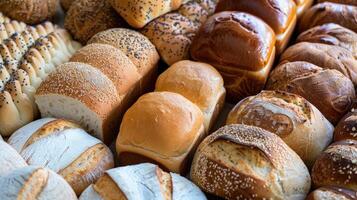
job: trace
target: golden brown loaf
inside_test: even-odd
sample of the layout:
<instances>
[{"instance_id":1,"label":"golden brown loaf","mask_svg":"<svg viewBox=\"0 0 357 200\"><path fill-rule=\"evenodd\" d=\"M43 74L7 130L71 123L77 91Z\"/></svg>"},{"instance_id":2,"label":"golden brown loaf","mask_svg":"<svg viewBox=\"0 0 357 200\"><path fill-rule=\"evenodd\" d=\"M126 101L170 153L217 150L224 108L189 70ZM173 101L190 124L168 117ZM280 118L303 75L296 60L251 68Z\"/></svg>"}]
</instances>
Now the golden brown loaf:
<instances>
[{"instance_id":1,"label":"golden brown loaf","mask_svg":"<svg viewBox=\"0 0 357 200\"><path fill-rule=\"evenodd\" d=\"M294 0L297 7L297 15L299 19L304 13L304 12L310 8L314 2L314 0Z\"/></svg>"},{"instance_id":2,"label":"golden brown loaf","mask_svg":"<svg viewBox=\"0 0 357 200\"><path fill-rule=\"evenodd\" d=\"M171 11L176 10L183 4L188 2L190 0L160 0L156 1L146 0L108 0L116 11L126 20L128 24L135 28L142 28L151 21L158 17Z\"/></svg>"},{"instance_id":3,"label":"golden brown loaf","mask_svg":"<svg viewBox=\"0 0 357 200\"><path fill-rule=\"evenodd\" d=\"M8 174L0 178L0 186L2 190L0 194L0 200L26 199L31 200L38 199L65 200L77 200L76 195L73 190L67 182L60 176L54 172L48 169L40 167L34 166L29 166L15 170Z\"/></svg>"},{"instance_id":4,"label":"golden brown loaf","mask_svg":"<svg viewBox=\"0 0 357 200\"><path fill-rule=\"evenodd\" d=\"M315 190L309 194L306 200L327 200L325 199L332 200L356 200L357 198L357 192L355 191L344 188L331 186L325 186L327 187L322 187Z\"/></svg>"},{"instance_id":5,"label":"golden brown loaf","mask_svg":"<svg viewBox=\"0 0 357 200\"><path fill-rule=\"evenodd\" d=\"M94 35L99 32L104 31L108 29L118 27L125 26L124 20L113 10L108 1L100 0L77 0L73 2L68 11L65 20L65 28L69 30L76 40L77 40L84 44Z\"/></svg>"},{"instance_id":6,"label":"golden brown loaf","mask_svg":"<svg viewBox=\"0 0 357 200\"><path fill-rule=\"evenodd\" d=\"M64 11L70 10L69 9L70 7L75 0L60 0L61 7L65 10Z\"/></svg>"},{"instance_id":7,"label":"golden brown loaf","mask_svg":"<svg viewBox=\"0 0 357 200\"><path fill-rule=\"evenodd\" d=\"M244 124L259 127L276 134L291 148L296 152L309 168L311 168L317 157L332 141L334 128L321 113L317 108L303 98L297 95L285 92L275 91L263 91L256 96L248 97L243 100L234 107L229 114L227 120L227 124Z\"/></svg>"},{"instance_id":8,"label":"golden brown loaf","mask_svg":"<svg viewBox=\"0 0 357 200\"><path fill-rule=\"evenodd\" d=\"M357 1L353 0L318 0L319 3L324 2L332 2L336 3L345 4L357 6Z\"/></svg>"},{"instance_id":9,"label":"golden brown loaf","mask_svg":"<svg viewBox=\"0 0 357 200\"><path fill-rule=\"evenodd\" d=\"M274 61L275 55L275 35L272 29L260 19L249 14L238 12L222 12L211 16L201 28L192 44L190 52L193 59L202 62L208 63L218 69L224 79L229 101L237 101L247 96L255 94L262 90Z\"/></svg>"},{"instance_id":10,"label":"golden brown loaf","mask_svg":"<svg viewBox=\"0 0 357 200\"><path fill-rule=\"evenodd\" d=\"M354 56L351 52L341 47L336 46L317 43L302 42L289 47L281 56L280 61L283 62L287 61L289 62L300 61L304 61L309 62L318 66L325 69L334 69L339 71L351 80L356 87L357 85L357 61Z\"/></svg>"},{"instance_id":11,"label":"golden brown loaf","mask_svg":"<svg viewBox=\"0 0 357 200\"><path fill-rule=\"evenodd\" d=\"M84 191L80 197L80 200L103 200L126 199L130 200L141 199L164 199L183 200L187 199L206 200L205 196L201 190L191 182L178 174L165 172L157 166L150 163L141 164L117 168L106 171L105 175L100 178L96 183L90 186Z\"/></svg>"},{"instance_id":12,"label":"golden brown loaf","mask_svg":"<svg viewBox=\"0 0 357 200\"><path fill-rule=\"evenodd\" d=\"M257 127L242 125L228 125L221 128L206 138L199 146L195 154L192 165L190 175L192 181L205 191L227 199L304 199L310 188L310 176L307 168L297 154L292 150L276 135Z\"/></svg>"},{"instance_id":13,"label":"golden brown loaf","mask_svg":"<svg viewBox=\"0 0 357 200\"><path fill-rule=\"evenodd\" d=\"M195 151L195 146L200 142L204 135L204 128L203 115L200 109L194 104L184 97L179 94L170 92L153 92L141 96L138 100L125 114L122 121L119 134L116 143L116 148L118 155L119 161L121 165L135 164L145 162L152 162L166 169L176 173L184 173L187 169L191 154Z\"/></svg>"},{"instance_id":14,"label":"golden brown loaf","mask_svg":"<svg viewBox=\"0 0 357 200\"><path fill-rule=\"evenodd\" d=\"M216 0L194 0L180 7L180 9L175 12L169 13L158 18L147 25L141 32L151 40L158 50L160 54L163 61L165 61L169 66L181 60L185 60L189 59L189 49L193 39L198 31L202 23L206 20L208 16L212 14L216 4Z\"/></svg>"},{"instance_id":15,"label":"golden brown loaf","mask_svg":"<svg viewBox=\"0 0 357 200\"><path fill-rule=\"evenodd\" d=\"M280 54L287 46L296 24L297 17L296 12L296 6L293 0L235 0L220 0L217 6L216 12L229 11L237 11L249 13L253 15L258 17L266 22L274 31L276 35L276 45L277 53Z\"/></svg>"},{"instance_id":16,"label":"golden brown loaf","mask_svg":"<svg viewBox=\"0 0 357 200\"><path fill-rule=\"evenodd\" d=\"M156 83L156 91L163 91L174 92L182 95L195 104L200 108L204 116L206 132L209 133L209 131L212 127L224 105L226 92L224 86L223 79L217 70L208 64L185 60L178 62L173 65L160 75Z\"/></svg>"},{"instance_id":17,"label":"golden brown loaf","mask_svg":"<svg viewBox=\"0 0 357 200\"><path fill-rule=\"evenodd\" d=\"M357 156L357 140L343 140L334 143L325 150L319 157L316 161L312 170L312 178L313 182L316 187L327 186L336 186L350 189L356 191L357 189L357 162L356 164Z\"/></svg>"},{"instance_id":18,"label":"golden brown loaf","mask_svg":"<svg viewBox=\"0 0 357 200\"><path fill-rule=\"evenodd\" d=\"M351 81L337 70L323 69L310 63L304 62L292 62L279 65L278 67L273 70L267 83L266 89L273 90L282 90L300 95L317 107L322 113L331 123L336 124L343 117L350 107L355 96L355 90Z\"/></svg>"},{"instance_id":19,"label":"golden brown loaf","mask_svg":"<svg viewBox=\"0 0 357 200\"><path fill-rule=\"evenodd\" d=\"M348 113L340 120L335 129L334 134L334 141L337 141L349 139L357 140L357 110L354 108L352 108L349 113Z\"/></svg>"},{"instance_id":20,"label":"golden brown loaf","mask_svg":"<svg viewBox=\"0 0 357 200\"><path fill-rule=\"evenodd\" d=\"M89 135L77 125L65 120L49 118L43 118L27 125L16 131L9 139L9 144L13 146L28 163L30 165L42 166L50 169L62 176L72 187L78 196L87 187L94 182L108 169L114 167L113 155L108 147L104 145L101 141Z\"/></svg>"},{"instance_id":21,"label":"golden brown loaf","mask_svg":"<svg viewBox=\"0 0 357 200\"><path fill-rule=\"evenodd\" d=\"M2 140L0 140L0 176L3 176L7 174L16 169L21 168L27 166L27 164L24 160L18 153L15 149L8 144Z\"/></svg>"},{"instance_id":22,"label":"golden brown loaf","mask_svg":"<svg viewBox=\"0 0 357 200\"><path fill-rule=\"evenodd\" d=\"M0 11L10 18L30 24L37 24L43 21L50 19L55 15L57 8L57 0L0 0Z\"/></svg>"},{"instance_id":23,"label":"golden brown loaf","mask_svg":"<svg viewBox=\"0 0 357 200\"><path fill-rule=\"evenodd\" d=\"M314 27L300 34L297 39L297 42L305 42L320 43L338 46L346 49L350 51L357 60L357 34L354 32L337 24L329 23L327 24L322 24L324 25Z\"/></svg>"},{"instance_id":24,"label":"golden brown loaf","mask_svg":"<svg viewBox=\"0 0 357 200\"><path fill-rule=\"evenodd\" d=\"M335 23L347 28L357 33L357 7L348 5L334 3L326 2L317 4L306 11L301 19L299 26L300 32L304 31L312 27L328 23Z\"/></svg>"}]
</instances>

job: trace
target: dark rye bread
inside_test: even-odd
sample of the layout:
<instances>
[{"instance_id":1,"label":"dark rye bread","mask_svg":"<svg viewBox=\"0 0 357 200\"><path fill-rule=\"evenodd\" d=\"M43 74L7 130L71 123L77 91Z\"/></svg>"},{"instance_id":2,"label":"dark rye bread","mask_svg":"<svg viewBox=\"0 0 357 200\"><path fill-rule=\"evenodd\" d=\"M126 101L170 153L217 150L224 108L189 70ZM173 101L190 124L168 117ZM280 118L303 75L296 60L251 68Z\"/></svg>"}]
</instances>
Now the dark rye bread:
<instances>
[{"instance_id":1,"label":"dark rye bread","mask_svg":"<svg viewBox=\"0 0 357 200\"><path fill-rule=\"evenodd\" d=\"M333 199L338 200L356 200L357 198L357 192L355 191L344 188L332 186L324 186L326 187L321 187L315 190L309 194L306 200L324 200L328 199L333 200Z\"/></svg>"},{"instance_id":2,"label":"dark rye bread","mask_svg":"<svg viewBox=\"0 0 357 200\"><path fill-rule=\"evenodd\" d=\"M199 146L193 161L190 174L191 178L200 188L209 193L229 199L239 198L246 199L252 198L259 199L285 199L294 198L301 199L305 198L310 188L310 177L307 168L297 154L292 150L276 135L257 127L242 125L228 125L221 128L206 138Z\"/></svg>"},{"instance_id":3,"label":"dark rye bread","mask_svg":"<svg viewBox=\"0 0 357 200\"><path fill-rule=\"evenodd\" d=\"M346 140L347 139L357 140L357 110L354 108L352 108L356 105L352 105L352 107L349 113L346 114L339 122L335 128L334 135L334 141Z\"/></svg>"}]
</instances>

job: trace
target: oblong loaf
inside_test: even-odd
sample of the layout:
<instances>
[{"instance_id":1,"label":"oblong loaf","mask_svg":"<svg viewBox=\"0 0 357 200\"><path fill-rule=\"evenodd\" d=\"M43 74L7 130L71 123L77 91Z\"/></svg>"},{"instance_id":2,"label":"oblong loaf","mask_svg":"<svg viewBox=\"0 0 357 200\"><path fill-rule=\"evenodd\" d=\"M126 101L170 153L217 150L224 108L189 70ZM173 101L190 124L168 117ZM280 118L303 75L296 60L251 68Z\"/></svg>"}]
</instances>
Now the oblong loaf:
<instances>
[{"instance_id":1,"label":"oblong loaf","mask_svg":"<svg viewBox=\"0 0 357 200\"><path fill-rule=\"evenodd\" d=\"M8 144L2 140L0 140L0 176L3 176L7 174L16 169L21 168L27 166L27 164L17 151L12 147Z\"/></svg>"}]
</instances>

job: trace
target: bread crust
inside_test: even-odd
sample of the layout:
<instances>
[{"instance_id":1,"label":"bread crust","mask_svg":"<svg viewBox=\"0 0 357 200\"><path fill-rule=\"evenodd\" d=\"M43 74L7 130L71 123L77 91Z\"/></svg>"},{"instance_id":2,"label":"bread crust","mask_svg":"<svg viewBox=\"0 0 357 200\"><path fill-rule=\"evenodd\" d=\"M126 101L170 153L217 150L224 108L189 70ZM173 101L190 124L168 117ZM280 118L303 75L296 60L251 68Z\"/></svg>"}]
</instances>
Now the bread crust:
<instances>
[{"instance_id":1,"label":"bread crust","mask_svg":"<svg viewBox=\"0 0 357 200\"><path fill-rule=\"evenodd\" d=\"M325 187L321 187L315 190L309 194L306 200L316 200L333 199L348 200L352 200L357 199L357 194L356 192L345 188L331 186L327 186Z\"/></svg>"},{"instance_id":2,"label":"bread crust","mask_svg":"<svg viewBox=\"0 0 357 200\"><path fill-rule=\"evenodd\" d=\"M357 140L357 110L353 108L339 121L339 122L336 127L334 133L334 141L346 140L348 139Z\"/></svg>"},{"instance_id":3,"label":"bread crust","mask_svg":"<svg viewBox=\"0 0 357 200\"><path fill-rule=\"evenodd\" d=\"M332 2L341 4L345 4L350 5L357 6L357 2L353 0L318 0L318 3L325 2Z\"/></svg>"}]
</instances>

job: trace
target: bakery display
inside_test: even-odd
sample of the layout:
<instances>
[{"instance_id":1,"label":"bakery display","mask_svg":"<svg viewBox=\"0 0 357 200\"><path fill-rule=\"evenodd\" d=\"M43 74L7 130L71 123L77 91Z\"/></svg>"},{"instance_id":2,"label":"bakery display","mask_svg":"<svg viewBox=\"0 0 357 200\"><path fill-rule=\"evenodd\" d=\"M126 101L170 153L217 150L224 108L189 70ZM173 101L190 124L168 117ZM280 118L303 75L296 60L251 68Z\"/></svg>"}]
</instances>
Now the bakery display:
<instances>
[{"instance_id":1,"label":"bakery display","mask_svg":"<svg viewBox=\"0 0 357 200\"><path fill-rule=\"evenodd\" d=\"M166 14L154 20L142 29L141 32L149 38L156 47L161 56L162 60L169 65L171 65L181 60L185 60L189 59L189 49L194 38L203 22L206 21L207 17L213 13L217 0L194 0L180 7L177 11Z\"/></svg>"},{"instance_id":2,"label":"bakery display","mask_svg":"<svg viewBox=\"0 0 357 200\"><path fill-rule=\"evenodd\" d=\"M357 6L357 2L354 0L318 0L319 3L324 2L331 2L343 4L352 5Z\"/></svg>"},{"instance_id":3,"label":"bakery display","mask_svg":"<svg viewBox=\"0 0 357 200\"><path fill-rule=\"evenodd\" d=\"M320 3L315 5L305 12L300 22L299 26L300 32L304 31L312 27L328 23L334 23L338 24L355 32L357 32L356 19L357 11L357 7L355 6L343 4L327 2L323 2L325 3Z\"/></svg>"},{"instance_id":4,"label":"bakery display","mask_svg":"<svg viewBox=\"0 0 357 200\"><path fill-rule=\"evenodd\" d=\"M357 140L357 110L353 108L339 121L339 122L336 127L334 133L334 141L337 141L349 139Z\"/></svg>"},{"instance_id":5,"label":"bakery display","mask_svg":"<svg viewBox=\"0 0 357 200\"><path fill-rule=\"evenodd\" d=\"M22 21L29 24L37 24L46 20L50 19L55 15L57 8L57 0L2 0L0 3L0 12L4 13L7 16L15 20Z\"/></svg>"},{"instance_id":6,"label":"bakery display","mask_svg":"<svg viewBox=\"0 0 357 200\"><path fill-rule=\"evenodd\" d=\"M319 157L316 161L312 170L312 174L311 174L313 182L316 187L327 186L334 186L341 187L357 191L357 172L356 174L357 164L356 162L357 158L357 140L341 140L330 145Z\"/></svg>"},{"instance_id":7,"label":"bakery display","mask_svg":"<svg viewBox=\"0 0 357 200\"><path fill-rule=\"evenodd\" d=\"M24 160L18 153L15 149L1 139L0 140L0 177L12 172L13 170L27 166L27 164Z\"/></svg>"},{"instance_id":8,"label":"bakery display","mask_svg":"<svg viewBox=\"0 0 357 200\"><path fill-rule=\"evenodd\" d=\"M64 26L73 36L77 40L84 44L95 34L108 29L112 28L125 26L125 22L113 9L108 1L98 0L75 0L71 5L69 9L65 18Z\"/></svg>"},{"instance_id":9,"label":"bakery display","mask_svg":"<svg viewBox=\"0 0 357 200\"><path fill-rule=\"evenodd\" d=\"M297 39L297 42L305 42L320 43L332 45L341 47L346 49L350 51L357 60L357 34L354 32L337 24L331 23L327 23L329 24L322 24L324 25L314 27L300 34Z\"/></svg>"},{"instance_id":10,"label":"bakery display","mask_svg":"<svg viewBox=\"0 0 357 200\"><path fill-rule=\"evenodd\" d=\"M128 109L123 118L120 128L116 143L116 149L120 165L127 165L148 162L154 163L166 170L182 174L186 172L190 161L190 157L194 153L196 145L201 141L205 134L204 127L204 119L201 110L193 103L181 95L176 93L168 92L153 92L141 96L136 103Z\"/></svg>"},{"instance_id":11,"label":"bakery display","mask_svg":"<svg viewBox=\"0 0 357 200\"><path fill-rule=\"evenodd\" d=\"M171 11L177 10L180 6L189 1L190 0L160 0L156 1L144 0L109 0L114 9L126 20L128 24L135 28L142 28L151 21L158 17Z\"/></svg>"},{"instance_id":12,"label":"bakery display","mask_svg":"<svg viewBox=\"0 0 357 200\"><path fill-rule=\"evenodd\" d=\"M133 200L136 199L164 199L183 200L187 199L206 200L205 196L198 187L185 178L175 173L165 172L156 165L148 163L122 167L109 170L94 184L88 187L82 194L79 199L82 200L100 200L123 199Z\"/></svg>"},{"instance_id":13,"label":"bakery display","mask_svg":"<svg viewBox=\"0 0 357 200\"><path fill-rule=\"evenodd\" d=\"M227 199L233 199L237 198L248 199L304 199L310 189L310 177L309 172L303 162L296 153L287 146L278 136L263 129L251 126L241 125L228 125L219 129L214 133L207 137L199 146L195 154L192 165L190 176L192 181L205 191Z\"/></svg>"},{"instance_id":14,"label":"bakery display","mask_svg":"<svg viewBox=\"0 0 357 200\"><path fill-rule=\"evenodd\" d=\"M352 200L357 199L357 193L354 191L348 189L337 187L332 186L328 186L326 187L322 187L315 190L308 195L307 200L322 200L331 199Z\"/></svg>"},{"instance_id":15,"label":"bakery display","mask_svg":"<svg viewBox=\"0 0 357 200\"><path fill-rule=\"evenodd\" d=\"M297 10L296 10L298 18L302 18L301 17L304 13L307 10L311 7L314 2L314 0L294 0L295 3L297 7Z\"/></svg>"},{"instance_id":16,"label":"bakery display","mask_svg":"<svg viewBox=\"0 0 357 200\"><path fill-rule=\"evenodd\" d=\"M297 94L303 97L319 109L324 116L333 124L337 124L341 118L345 115L355 98L355 90L351 81L341 73L339 71L331 69L323 69L317 66L307 62L298 61L296 62L287 62L276 67L272 72L266 85L266 89L273 90L281 90Z\"/></svg>"},{"instance_id":17,"label":"bakery display","mask_svg":"<svg viewBox=\"0 0 357 200\"><path fill-rule=\"evenodd\" d=\"M2 190L0 194L0 199L4 200L23 199L40 199L63 200L63 199L70 200L78 200L74 192L67 182L63 178L52 171L48 169L40 167L34 166L29 166L12 171L11 173L4 176L0 177L0 186Z\"/></svg>"},{"instance_id":18,"label":"bakery display","mask_svg":"<svg viewBox=\"0 0 357 200\"><path fill-rule=\"evenodd\" d=\"M19 129L9 138L8 143L26 160L29 165L35 165L49 168L60 175L70 184L78 196L88 185L89 185L97 180L106 170L114 167L113 155L107 146L106 146L99 140L89 135L77 125L69 121L51 118L44 118L33 122Z\"/></svg>"},{"instance_id":19,"label":"bakery display","mask_svg":"<svg viewBox=\"0 0 357 200\"><path fill-rule=\"evenodd\" d=\"M259 127L276 134L292 149L296 152L309 168L311 168L316 159L332 141L334 128L332 124L325 118L317 108L301 97L297 95L285 92L275 91L263 91L256 96L248 97L237 104L229 113L226 124L244 124Z\"/></svg>"},{"instance_id":20,"label":"bakery display","mask_svg":"<svg viewBox=\"0 0 357 200\"><path fill-rule=\"evenodd\" d=\"M174 92L182 95L195 104L200 108L204 116L204 122L207 134L214 124L219 114L223 107L225 100L225 95L226 91L224 87L223 79L217 70L208 64L186 60L177 62L160 75L156 83L156 91L163 91Z\"/></svg>"},{"instance_id":21,"label":"bakery display","mask_svg":"<svg viewBox=\"0 0 357 200\"><path fill-rule=\"evenodd\" d=\"M204 23L193 42L190 50L192 58L198 61L207 63L212 65L220 72L224 79L228 100L235 102L245 97L259 93L263 89L271 68L274 62L275 54L275 35L273 31L268 25L258 18L250 14L239 12L227 12L218 13L213 15Z\"/></svg>"}]
</instances>

